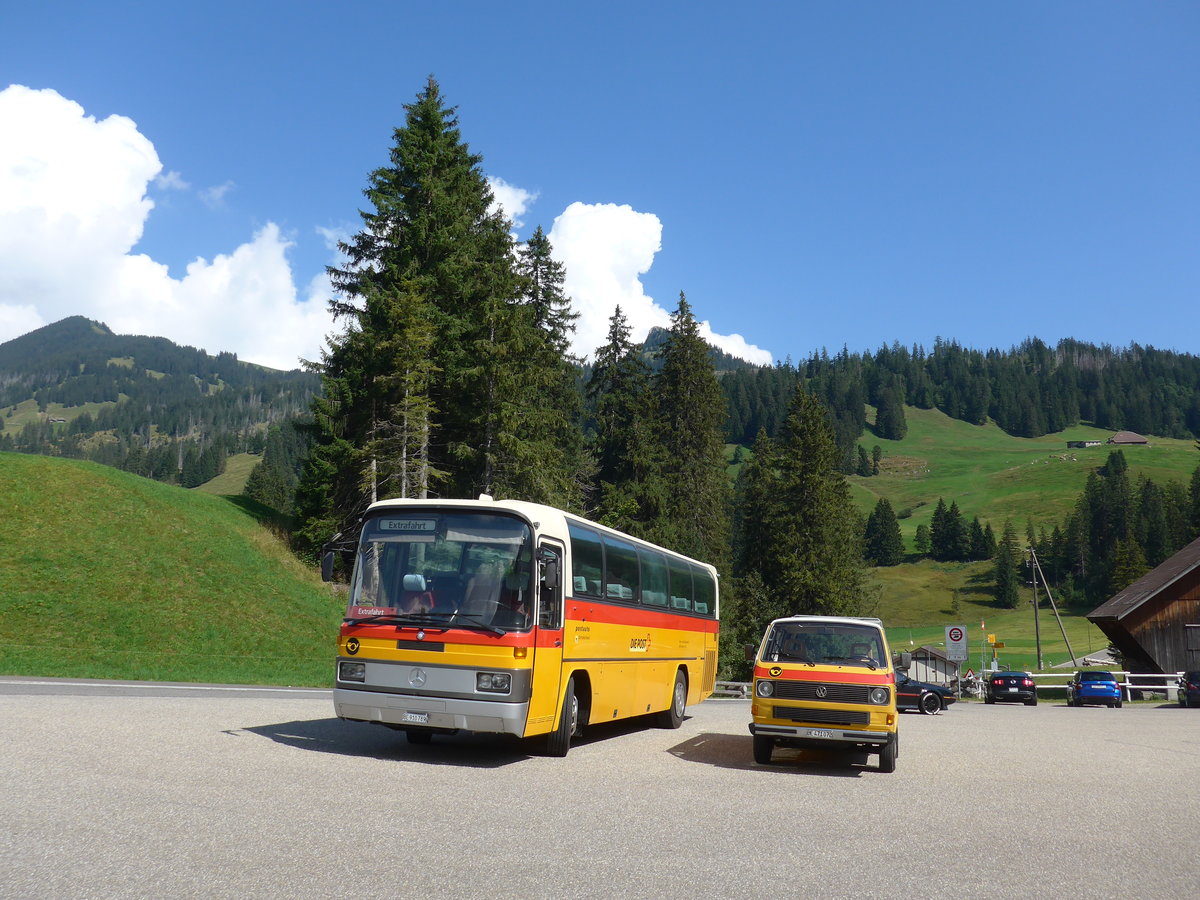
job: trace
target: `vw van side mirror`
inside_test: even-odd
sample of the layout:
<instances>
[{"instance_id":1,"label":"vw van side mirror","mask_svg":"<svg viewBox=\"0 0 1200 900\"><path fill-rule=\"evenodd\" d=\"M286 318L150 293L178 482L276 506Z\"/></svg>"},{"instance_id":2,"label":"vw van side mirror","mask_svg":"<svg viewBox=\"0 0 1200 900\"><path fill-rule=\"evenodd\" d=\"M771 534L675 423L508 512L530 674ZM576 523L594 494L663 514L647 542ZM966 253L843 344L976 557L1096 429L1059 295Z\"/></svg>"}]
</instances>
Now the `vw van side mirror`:
<instances>
[{"instance_id":1,"label":"vw van side mirror","mask_svg":"<svg viewBox=\"0 0 1200 900\"><path fill-rule=\"evenodd\" d=\"M744 648L745 660L749 662L755 661L756 655L756 645L748 643L743 646Z\"/></svg>"}]
</instances>

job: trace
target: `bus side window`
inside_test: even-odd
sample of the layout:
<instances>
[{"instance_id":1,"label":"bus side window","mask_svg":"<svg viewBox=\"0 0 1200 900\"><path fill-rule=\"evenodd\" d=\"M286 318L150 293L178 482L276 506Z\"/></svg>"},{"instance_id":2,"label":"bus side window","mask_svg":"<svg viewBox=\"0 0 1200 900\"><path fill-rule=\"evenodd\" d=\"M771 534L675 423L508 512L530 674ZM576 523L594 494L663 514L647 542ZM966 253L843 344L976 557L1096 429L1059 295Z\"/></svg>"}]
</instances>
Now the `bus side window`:
<instances>
[{"instance_id":1,"label":"bus side window","mask_svg":"<svg viewBox=\"0 0 1200 900\"><path fill-rule=\"evenodd\" d=\"M539 595L538 624L540 628L557 629L562 627L562 585L564 574L562 570L562 554L558 547L544 543L539 550Z\"/></svg>"}]
</instances>

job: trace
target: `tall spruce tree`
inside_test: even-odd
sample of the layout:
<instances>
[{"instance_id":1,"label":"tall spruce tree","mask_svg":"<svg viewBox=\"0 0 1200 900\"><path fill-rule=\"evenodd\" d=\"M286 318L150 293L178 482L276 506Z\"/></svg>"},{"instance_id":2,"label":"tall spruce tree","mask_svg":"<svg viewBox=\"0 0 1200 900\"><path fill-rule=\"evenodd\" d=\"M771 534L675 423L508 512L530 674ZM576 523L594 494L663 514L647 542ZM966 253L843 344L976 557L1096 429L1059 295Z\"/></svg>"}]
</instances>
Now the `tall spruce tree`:
<instances>
[{"instance_id":1,"label":"tall spruce tree","mask_svg":"<svg viewBox=\"0 0 1200 900\"><path fill-rule=\"evenodd\" d=\"M649 441L648 430L650 415L649 370L630 338L631 329L618 304L610 318L607 342L596 350L590 378L586 387L586 397L592 410L593 428L590 449L595 465L589 499L592 510L599 521L622 530L636 531L640 514L638 480L645 473Z\"/></svg>"},{"instance_id":2,"label":"tall spruce tree","mask_svg":"<svg viewBox=\"0 0 1200 900\"><path fill-rule=\"evenodd\" d=\"M729 562L731 493L724 454L724 425L726 409L707 344L700 335L698 324L682 291L667 338L662 348L662 368L654 380L653 395L657 405L655 423L658 468L647 480L642 499L645 530L650 539L726 570Z\"/></svg>"},{"instance_id":3,"label":"tall spruce tree","mask_svg":"<svg viewBox=\"0 0 1200 900\"><path fill-rule=\"evenodd\" d=\"M561 359L567 313L555 290L562 272L549 263L548 243L540 241L521 258L514 251L510 224L495 206L480 161L461 138L455 109L447 106L433 77L406 110L405 126L395 129L389 164L371 172L365 193L371 208L360 213L364 228L341 246L348 264L329 273L337 294L329 306L345 327L313 366L324 377L324 396L314 404L314 447L296 499L304 538L314 544L320 531L348 531L366 503L381 496L473 496L480 492L569 504L575 459L563 449L570 432L560 369L546 362Z\"/></svg>"},{"instance_id":4,"label":"tall spruce tree","mask_svg":"<svg viewBox=\"0 0 1200 900\"><path fill-rule=\"evenodd\" d=\"M759 612L767 618L797 613L822 614L862 614L870 611L872 602L861 552L861 523L850 498L849 486L838 470L842 455L822 403L799 386L778 442L761 436L747 469L747 485L743 501L745 530L738 543L743 553L740 568L744 576L756 575L771 595Z\"/></svg>"}]
</instances>

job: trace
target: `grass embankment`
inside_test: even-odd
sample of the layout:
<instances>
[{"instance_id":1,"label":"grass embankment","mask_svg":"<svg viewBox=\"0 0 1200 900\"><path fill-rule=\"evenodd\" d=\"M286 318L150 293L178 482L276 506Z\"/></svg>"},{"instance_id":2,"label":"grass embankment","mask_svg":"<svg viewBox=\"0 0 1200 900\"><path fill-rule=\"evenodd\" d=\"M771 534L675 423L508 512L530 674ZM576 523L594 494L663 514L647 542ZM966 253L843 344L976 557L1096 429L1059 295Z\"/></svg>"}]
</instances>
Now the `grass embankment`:
<instances>
[{"instance_id":1,"label":"grass embankment","mask_svg":"<svg viewBox=\"0 0 1200 900\"><path fill-rule=\"evenodd\" d=\"M0 452L0 673L18 675L298 685L328 685L342 605L312 569L303 565L244 506L210 494L165 485L104 466L77 461Z\"/></svg>"}]
</instances>

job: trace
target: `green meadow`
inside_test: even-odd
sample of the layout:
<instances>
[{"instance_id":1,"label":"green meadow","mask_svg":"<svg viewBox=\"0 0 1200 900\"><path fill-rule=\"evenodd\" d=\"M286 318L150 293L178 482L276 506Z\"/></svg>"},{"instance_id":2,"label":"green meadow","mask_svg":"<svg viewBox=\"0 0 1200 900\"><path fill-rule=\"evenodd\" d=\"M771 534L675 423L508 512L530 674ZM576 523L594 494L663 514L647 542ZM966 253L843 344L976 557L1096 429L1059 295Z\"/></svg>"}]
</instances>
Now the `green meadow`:
<instances>
[{"instance_id":1,"label":"green meadow","mask_svg":"<svg viewBox=\"0 0 1200 900\"><path fill-rule=\"evenodd\" d=\"M4 522L0 540L0 673L15 675L299 685L329 685L343 603L309 566L302 565L244 503L200 491L189 491L86 462L0 452L0 501Z\"/></svg>"}]
</instances>

